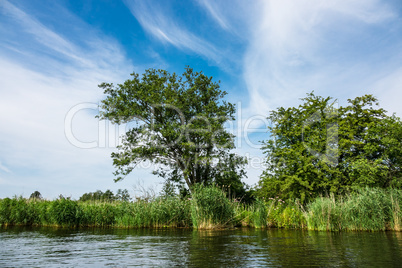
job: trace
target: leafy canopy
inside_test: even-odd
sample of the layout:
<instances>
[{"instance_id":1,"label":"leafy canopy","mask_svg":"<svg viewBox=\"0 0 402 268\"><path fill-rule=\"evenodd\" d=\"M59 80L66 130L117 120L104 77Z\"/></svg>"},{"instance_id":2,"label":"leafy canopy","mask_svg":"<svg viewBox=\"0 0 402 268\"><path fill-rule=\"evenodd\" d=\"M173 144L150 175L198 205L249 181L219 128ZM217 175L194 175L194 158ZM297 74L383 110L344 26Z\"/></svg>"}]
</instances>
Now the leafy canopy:
<instances>
[{"instance_id":1,"label":"leafy canopy","mask_svg":"<svg viewBox=\"0 0 402 268\"><path fill-rule=\"evenodd\" d=\"M223 100L227 93L221 90L219 84L201 72L195 72L188 66L182 76L171 74L164 70L148 69L141 77L135 73L131 74L132 78L121 84L115 85L108 83L102 83L99 87L104 89L106 97L101 103L99 115L100 119L107 119L117 124L136 122L134 126L126 132L118 148L118 152L112 153L113 163L116 168L117 181L122 179L131 172L141 161L149 161L155 164L160 164L165 168L157 170L156 174L177 183L184 182L191 191L191 186L197 183L212 183L215 179L235 184L241 189L243 185L240 180L244 173L243 166L246 160L230 152L234 147L234 136L225 130L224 125L228 120L234 120L235 106Z\"/></svg>"},{"instance_id":2,"label":"leafy canopy","mask_svg":"<svg viewBox=\"0 0 402 268\"><path fill-rule=\"evenodd\" d=\"M271 112L269 118L273 124L269 128L271 136L264 144L263 148L267 158L267 169L263 174L259 183L258 195L265 197L279 196L283 199L300 199L304 202L321 194L348 192L365 186L378 187L400 187L402 182L402 124L399 118L392 116L387 116L385 109L379 108L377 99L371 95L366 95L348 100L349 105L337 108L336 103L330 97L324 98L311 93L302 99L303 103L297 107L285 108L281 107Z\"/></svg>"}]
</instances>

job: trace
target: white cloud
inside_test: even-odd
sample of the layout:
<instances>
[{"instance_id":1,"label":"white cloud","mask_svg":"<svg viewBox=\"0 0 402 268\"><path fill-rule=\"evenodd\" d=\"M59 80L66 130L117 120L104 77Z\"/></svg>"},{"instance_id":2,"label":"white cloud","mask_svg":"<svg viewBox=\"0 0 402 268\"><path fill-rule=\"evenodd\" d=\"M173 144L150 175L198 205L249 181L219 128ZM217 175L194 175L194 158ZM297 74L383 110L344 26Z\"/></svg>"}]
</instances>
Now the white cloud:
<instances>
[{"instance_id":1,"label":"white cloud","mask_svg":"<svg viewBox=\"0 0 402 268\"><path fill-rule=\"evenodd\" d=\"M373 45L365 42L379 42L376 35L369 31L374 31L373 27L378 27L391 21L398 17L387 4L381 1L316 1L310 0L296 1L287 0L283 1L266 1L260 2L259 25L254 29L244 61L244 76L250 96L249 114L261 114L268 115L269 111L280 106L297 105L300 98L306 93L314 90L319 94L341 97L347 96L363 87L372 83L379 72L389 72L387 68L380 70L374 65L379 62L378 55L370 51L364 54L364 49L372 49ZM386 50L377 52L391 54L395 52ZM378 31L385 30L389 27L384 26L385 29L375 29Z\"/></svg>"},{"instance_id":2,"label":"white cloud","mask_svg":"<svg viewBox=\"0 0 402 268\"><path fill-rule=\"evenodd\" d=\"M59 194L82 194L82 190L93 191L98 189L127 187L128 182L114 185L112 173L113 169L110 154L114 148L98 148L86 150L74 147L65 137L64 122L67 112L74 106L83 102L95 102L102 98L102 91L96 86L102 82L122 82L134 68L125 57L124 52L115 40L103 35L98 35L87 25L70 15L69 22L74 22L80 31L74 33L79 41L74 42L51 29L39 21L32 15L6 1L1 1L0 13L7 14L7 27L0 28L3 38L0 44L0 112L4 116L0 116L0 157L7 157L7 166L0 166L2 171L13 170L2 175L2 183L8 185L0 190L0 196L11 196L22 191L29 193L40 188L43 195L47 197L55 197ZM103 129L98 127L98 121L94 117L96 111L87 111L78 112L73 121L73 130L79 139L86 141L97 140ZM16 32L21 39L15 37ZM9 46L10 41L14 46Z\"/></svg>"},{"instance_id":3,"label":"white cloud","mask_svg":"<svg viewBox=\"0 0 402 268\"><path fill-rule=\"evenodd\" d=\"M230 4L215 1L198 1L222 32L248 48L246 52L236 48L233 50L224 37L221 44L216 39L206 39L202 32L196 34L191 25L180 24L171 11L151 1L125 1L126 5L145 30L160 41L184 51L189 51L212 61L226 71L230 70L224 66L237 63L237 59L243 59L243 75L250 101L247 107L243 101L242 122L235 123L239 129L234 134L243 139L238 150L242 154L250 153L250 157L261 157L259 146L247 145L247 128L265 129L264 120L271 110L279 106L297 105L305 93L315 90L317 94L344 99L370 92L379 97L381 104L389 111L401 115L402 38L394 37L400 32L400 15L386 2L377 0L308 1L254 1L253 4L233 0ZM97 33L90 27L70 13L68 19L61 16L60 21L66 19L72 25L70 34L58 32L56 26L50 26L34 16L33 11L20 8L5 0L0 2L0 169L2 171L0 195L6 195L6 192L24 188L27 195L43 184L49 193L41 191L46 196L56 197L59 193L74 193L76 198L80 190L93 191L99 188L129 188L132 181L128 180L111 187L113 169L109 155L114 148L79 149L69 143L64 134L64 122L67 112L78 103L95 102L103 96L97 86L100 82L120 82L136 67L127 60L124 51L115 39ZM74 116L73 130L78 139L90 142L106 135L102 124L99 128L98 121L93 118L95 111L81 111ZM145 177L155 181L158 179L149 175L149 169L139 169L130 177L141 179ZM249 181L254 184L261 169L251 169ZM159 62L161 56L151 48L147 53ZM7 192L7 195L19 194L20 192Z\"/></svg>"}]
</instances>

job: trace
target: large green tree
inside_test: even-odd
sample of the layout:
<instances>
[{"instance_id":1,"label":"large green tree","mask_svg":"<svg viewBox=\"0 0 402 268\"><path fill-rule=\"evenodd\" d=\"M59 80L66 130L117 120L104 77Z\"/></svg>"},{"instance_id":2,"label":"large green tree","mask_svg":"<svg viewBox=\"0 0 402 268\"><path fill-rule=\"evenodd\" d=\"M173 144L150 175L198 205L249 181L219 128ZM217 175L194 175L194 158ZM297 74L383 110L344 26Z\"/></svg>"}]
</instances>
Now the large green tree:
<instances>
[{"instance_id":1,"label":"large green tree","mask_svg":"<svg viewBox=\"0 0 402 268\"><path fill-rule=\"evenodd\" d=\"M270 137L264 144L263 149L267 156L267 169L263 174L260 181L258 194L264 197L298 198L305 202L319 194L340 193L367 186L376 187L400 187L402 179L402 161L401 157L402 149L402 125L400 119L394 116L387 116L385 110L378 107L377 99L371 95L366 95L348 100L348 105L344 107L336 107L336 103L331 97L324 98L311 93L302 99L303 103L297 107L285 108L281 107L271 112L269 118L273 124L269 127Z\"/></svg>"},{"instance_id":2,"label":"large green tree","mask_svg":"<svg viewBox=\"0 0 402 268\"><path fill-rule=\"evenodd\" d=\"M122 179L128 174L142 161L149 161L155 164L161 164L163 168L159 169L155 173L177 183L184 182L190 191L193 185L197 183L208 183L224 181L242 188L241 178L244 174L243 166L246 160L230 152L234 147L234 136L224 129L224 124L229 120L234 120L235 106L223 99L227 93L221 90L219 84L215 82L209 77L188 67L181 77L163 70L148 69L141 77L136 73L131 74L132 78L121 84L114 85L109 83L104 83L100 85L107 97L101 102L99 115L100 119L107 119L116 124L136 122L125 134L117 152L112 153L113 163L116 168L117 181ZM231 171L227 170L226 166L231 166Z\"/></svg>"}]
</instances>

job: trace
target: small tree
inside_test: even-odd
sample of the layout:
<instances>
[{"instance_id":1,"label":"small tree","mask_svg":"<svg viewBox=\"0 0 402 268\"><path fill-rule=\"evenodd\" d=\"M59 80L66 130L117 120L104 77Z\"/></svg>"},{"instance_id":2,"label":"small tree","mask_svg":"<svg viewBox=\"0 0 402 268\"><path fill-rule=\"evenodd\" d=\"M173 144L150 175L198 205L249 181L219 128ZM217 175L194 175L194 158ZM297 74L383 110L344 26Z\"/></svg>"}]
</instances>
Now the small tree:
<instances>
[{"instance_id":1,"label":"small tree","mask_svg":"<svg viewBox=\"0 0 402 268\"><path fill-rule=\"evenodd\" d=\"M164 198L168 198L176 196L175 187L174 187L175 185L169 180L167 180L163 185L160 195L160 196Z\"/></svg>"},{"instance_id":2,"label":"small tree","mask_svg":"<svg viewBox=\"0 0 402 268\"><path fill-rule=\"evenodd\" d=\"M102 196L102 200L108 202L110 202L115 201L116 197L115 197L113 192L112 191L108 189L108 190L105 191Z\"/></svg>"},{"instance_id":3,"label":"small tree","mask_svg":"<svg viewBox=\"0 0 402 268\"><path fill-rule=\"evenodd\" d=\"M134 121L138 124L125 133L118 152L112 153L113 163L116 168L116 181L121 180L132 171L141 161L149 161L155 164L160 164L169 169L160 169L154 173L176 183L184 180L189 190L197 183L213 183L216 174L224 174L225 180L229 180L234 184L239 184L242 173L241 165L246 161L241 157L229 153L234 147L234 136L225 130L224 125L227 121L234 119L235 106L223 99L227 92L220 90L219 84L212 81L212 77L207 76L200 72L194 72L191 68L187 68L181 77L163 70L148 69L140 78L138 74L132 73L133 78L115 86L106 82L100 85L106 95L100 106L99 119L110 119L113 123L120 124ZM232 162L235 168L230 172L223 171L218 163L224 159L229 166Z\"/></svg>"},{"instance_id":4,"label":"small tree","mask_svg":"<svg viewBox=\"0 0 402 268\"><path fill-rule=\"evenodd\" d=\"M104 192L103 193L100 189L95 192L84 193L80 198L79 200L82 201L95 201L110 202L115 201L118 197L114 195L114 193L110 190L109 189Z\"/></svg>"},{"instance_id":5,"label":"small tree","mask_svg":"<svg viewBox=\"0 0 402 268\"><path fill-rule=\"evenodd\" d=\"M121 201L126 202L130 201L131 198L129 193L127 189L121 190L123 189L118 189L117 193L115 197L117 200Z\"/></svg>"},{"instance_id":6,"label":"small tree","mask_svg":"<svg viewBox=\"0 0 402 268\"><path fill-rule=\"evenodd\" d=\"M42 196L40 192L38 191L33 192L30 196L30 199L34 199L41 200L42 198Z\"/></svg>"},{"instance_id":7,"label":"small tree","mask_svg":"<svg viewBox=\"0 0 402 268\"><path fill-rule=\"evenodd\" d=\"M92 193L84 193L79 199L79 201L92 201Z\"/></svg>"}]
</instances>

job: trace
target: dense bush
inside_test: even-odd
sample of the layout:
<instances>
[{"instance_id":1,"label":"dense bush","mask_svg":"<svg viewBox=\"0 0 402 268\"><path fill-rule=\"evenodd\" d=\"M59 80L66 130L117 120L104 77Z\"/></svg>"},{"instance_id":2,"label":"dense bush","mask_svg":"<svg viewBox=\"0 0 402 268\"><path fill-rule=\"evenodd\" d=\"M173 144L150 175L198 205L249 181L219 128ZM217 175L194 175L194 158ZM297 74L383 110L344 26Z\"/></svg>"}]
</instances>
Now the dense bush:
<instances>
[{"instance_id":1,"label":"dense bush","mask_svg":"<svg viewBox=\"0 0 402 268\"><path fill-rule=\"evenodd\" d=\"M368 187L377 188L402 187L402 122L397 116L388 116L385 110L379 107L377 99L371 95L366 95L348 100L348 105L337 108L331 97L323 98L310 93L307 97L302 99L303 103L297 107L279 108L271 112L268 118L272 123L268 128L270 133L269 139L264 143L263 149L267 156L267 169L261 177L257 191L258 197L272 198L277 196L284 200L299 199L302 203L307 204L322 195L354 192L361 188Z\"/></svg>"}]
</instances>

